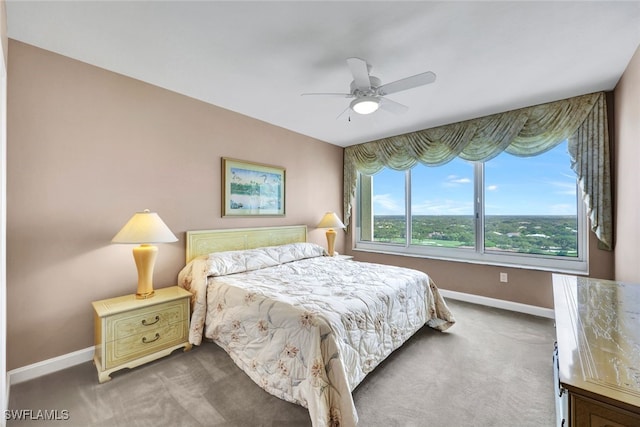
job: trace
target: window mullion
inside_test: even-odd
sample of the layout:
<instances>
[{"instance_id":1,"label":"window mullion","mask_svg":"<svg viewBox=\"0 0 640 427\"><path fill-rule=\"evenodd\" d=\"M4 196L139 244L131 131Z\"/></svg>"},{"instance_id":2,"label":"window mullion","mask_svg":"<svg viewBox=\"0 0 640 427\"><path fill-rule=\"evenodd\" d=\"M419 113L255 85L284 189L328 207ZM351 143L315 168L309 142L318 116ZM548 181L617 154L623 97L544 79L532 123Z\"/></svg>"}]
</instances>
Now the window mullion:
<instances>
[{"instance_id":1,"label":"window mullion","mask_svg":"<svg viewBox=\"0 0 640 427\"><path fill-rule=\"evenodd\" d=\"M476 252L481 254L484 253L484 224L485 220L484 215L484 165L481 161L474 164L474 199L475 203L474 207L475 223L475 232Z\"/></svg>"},{"instance_id":2,"label":"window mullion","mask_svg":"<svg viewBox=\"0 0 640 427\"><path fill-rule=\"evenodd\" d=\"M411 200L411 169L405 170L405 220L406 226L405 231L406 235L405 242L405 248L411 246L412 226Z\"/></svg>"}]
</instances>

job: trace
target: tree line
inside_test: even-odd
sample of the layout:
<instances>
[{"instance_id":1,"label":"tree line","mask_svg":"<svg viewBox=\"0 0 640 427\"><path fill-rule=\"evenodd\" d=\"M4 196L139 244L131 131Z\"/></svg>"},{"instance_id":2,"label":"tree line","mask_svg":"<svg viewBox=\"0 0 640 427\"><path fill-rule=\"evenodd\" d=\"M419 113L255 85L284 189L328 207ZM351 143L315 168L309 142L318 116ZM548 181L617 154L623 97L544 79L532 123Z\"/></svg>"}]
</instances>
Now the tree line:
<instances>
[{"instance_id":1,"label":"tree line","mask_svg":"<svg viewBox=\"0 0 640 427\"><path fill-rule=\"evenodd\" d=\"M565 256L577 256L577 218L573 216L491 216L485 216L484 245L486 249L513 252ZM473 215L463 216L447 215L429 216L412 216L412 229L411 244L452 247L475 247L475 221ZM374 216L373 241L393 243L404 243L406 239L405 216Z\"/></svg>"}]
</instances>

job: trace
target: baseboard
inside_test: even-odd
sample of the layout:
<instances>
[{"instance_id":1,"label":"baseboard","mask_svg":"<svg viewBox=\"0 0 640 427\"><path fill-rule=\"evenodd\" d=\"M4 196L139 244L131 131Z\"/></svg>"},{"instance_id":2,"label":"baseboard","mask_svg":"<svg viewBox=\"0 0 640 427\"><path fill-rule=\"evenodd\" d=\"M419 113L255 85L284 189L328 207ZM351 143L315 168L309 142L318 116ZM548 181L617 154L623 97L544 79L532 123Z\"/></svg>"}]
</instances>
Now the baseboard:
<instances>
[{"instance_id":1,"label":"baseboard","mask_svg":"<svg viewBox=\"0 0 640 427\"><path fill-rule=\"evenodd\" d=\"M514 302L470 294L454 291L439 289L442 296L446 298L468 302L512 311L519 312L552 319L555 317L553 309L546 308Z\"/></svg>"},{"instance_id":2,"label":"baseboard","mask_svg":"<svg viewBox=\"0 0 640 427\"><path fill-rule=\"evenodd\" d=\"M94 353L94 346L63 355L22 367L12 370L7 373L8 381L9 386L23 382L61 370L92 360Z\"/></svg>"}]
</instances>

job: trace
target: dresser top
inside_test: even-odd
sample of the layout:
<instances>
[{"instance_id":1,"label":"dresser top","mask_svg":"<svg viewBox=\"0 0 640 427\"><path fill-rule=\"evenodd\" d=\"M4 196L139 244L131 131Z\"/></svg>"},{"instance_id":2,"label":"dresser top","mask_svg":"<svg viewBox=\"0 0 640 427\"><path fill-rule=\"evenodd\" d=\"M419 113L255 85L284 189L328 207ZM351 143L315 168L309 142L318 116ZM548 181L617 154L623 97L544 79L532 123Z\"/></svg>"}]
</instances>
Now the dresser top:
<instances>
[{"instance_id":1,"label":"dresser top","mask_svg":"<svg viewBox=\"0 0 640 427\"><path fill-rule=\"evenodd\" d=\"M580 389L640 408L640 284L631 284L605 280L554 274L553 281L555 316L558 346L560 382L567 388Z\"/></svg>"},{"instance_id":2,"label":"dresser top","mask_svg":"<svg viewBox=\"0 0 640 427\"><path fill-rule=\"evenodd\" d=\"M153 297L145 299L137 299L135 294L128 295L107 299L92 302L96 314L100 317L108 316L114 314L170 301L191 296L189 292L184 289L177 286L167 287L168 288L155 289L155 293Z\"/></svg>"}]
</instances>

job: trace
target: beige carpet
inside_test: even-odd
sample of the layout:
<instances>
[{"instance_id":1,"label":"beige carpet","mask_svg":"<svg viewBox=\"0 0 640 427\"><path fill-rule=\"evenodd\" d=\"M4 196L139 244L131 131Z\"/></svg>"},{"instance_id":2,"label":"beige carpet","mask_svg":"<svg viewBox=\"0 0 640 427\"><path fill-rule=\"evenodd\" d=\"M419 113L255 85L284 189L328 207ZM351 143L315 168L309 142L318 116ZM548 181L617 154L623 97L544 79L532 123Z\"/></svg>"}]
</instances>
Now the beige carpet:
<instances>
[{"instance_id":1,"label":"beige carpet","mask_svg":"<svg viewBox=\"0 0 640 427\"><path fill-rule=\"evenodd\" d=\"M530 427L552 426L555 422L552 361L552 353L555 334L552 320L448 300L458 323L443 334L425 327L366 378L353 394L362 427L397 426L464 427L468 426L497 427ZM9 421L8 426L146 426L209 426L213 427L292 426L311 426L306 409L280 400L263 391L235 366L227 354L214 344L207 343L187 353L175 352L170 356L142 367L113 374L113 381L98 385L95 369L90 362L11 387L9 409L69 410L69 420L53 422L34 421Z\"/></svg>"}]
</instances>

